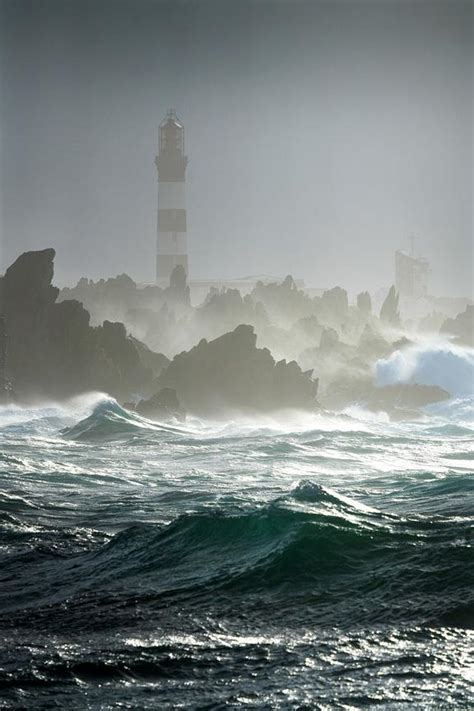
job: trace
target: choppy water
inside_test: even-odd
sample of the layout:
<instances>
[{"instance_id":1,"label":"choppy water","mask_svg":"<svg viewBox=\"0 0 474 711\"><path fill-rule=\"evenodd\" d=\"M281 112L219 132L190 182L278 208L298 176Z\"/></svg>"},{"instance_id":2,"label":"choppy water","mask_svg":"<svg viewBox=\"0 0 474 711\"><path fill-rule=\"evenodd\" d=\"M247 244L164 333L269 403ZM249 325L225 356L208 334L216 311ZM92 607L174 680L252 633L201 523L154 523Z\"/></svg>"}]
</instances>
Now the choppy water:
<instances>
[{"instance_id":1,"label":"choppy water","mask_svg":"<svg viewBox=\"0 0 474 711\"><path fill-rule=\"evenodd\" d=\"M62 407L7 408L0 411L1 472L0 515L0 705L11 709L206 708L237 707L343 709L370 708L472 709L474 592L473 541L474 503L472 406L463 399L433 409L425 422L394 424L356 410L340 415L288 416L285 421L233 422L212 425L190 420L184 427L158 426L122 410L112 399L92 395Z\"/></svg>"}]
</instances>

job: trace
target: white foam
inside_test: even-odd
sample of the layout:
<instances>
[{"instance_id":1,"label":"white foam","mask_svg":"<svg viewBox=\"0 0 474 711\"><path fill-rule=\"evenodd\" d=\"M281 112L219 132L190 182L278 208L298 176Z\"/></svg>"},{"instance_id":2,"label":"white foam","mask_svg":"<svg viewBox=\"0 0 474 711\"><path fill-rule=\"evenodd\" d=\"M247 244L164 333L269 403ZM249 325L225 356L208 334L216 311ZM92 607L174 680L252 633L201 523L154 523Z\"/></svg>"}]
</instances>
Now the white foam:
<instances>
[{"instance_id":1,"label":"white foam","mask_svg":"<svg viewBox=\"0 0 474 711\"><path fill-rule=\"evenodd\" d=\"M466 347L456 346L447 342L416 344L404 349L395 351L389 358L377 361L375 368L376 377L378 385L388 385L400 383L415 383L425 385L436 385L448 391L452 397L468 397L474 395L474 349Z\"/></svg>"}]
</instances>

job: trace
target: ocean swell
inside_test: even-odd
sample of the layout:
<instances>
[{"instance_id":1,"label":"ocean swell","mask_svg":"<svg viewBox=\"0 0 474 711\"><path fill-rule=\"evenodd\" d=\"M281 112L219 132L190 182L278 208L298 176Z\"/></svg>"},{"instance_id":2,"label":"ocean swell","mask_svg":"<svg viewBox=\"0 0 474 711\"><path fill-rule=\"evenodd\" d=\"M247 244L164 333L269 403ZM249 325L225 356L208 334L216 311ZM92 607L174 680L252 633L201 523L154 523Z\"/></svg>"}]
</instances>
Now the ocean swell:
<instances>
[{"instance_id":1,"label":"ocean swell","mask_svg":"<svg viewBox=\"0 0 474 711\"><path fill-rule=\"evenodd\" d=\"M183 604L187 600L198 606L212 594L217 605L220 597L264 594L284 605L314 604L316 619L325 624L396 619L403 609L404 618L435 619L472 600L474 579L470 565L470 544L464 523L397 518L356 506L312 482L303 482L285 497L262 507L231 511L216 509L181 516L167 525L141 524L130 527L112 537L108 543L92 550L64 557L62 552L36 548L3 556L1 606L5 613L29 619L48 610L51 621L57 611L74 610L76 602L90 595L105 611L112 602L133 598L143 605ZM34 586L30 583L34 569Z\"/></svg>"}]
</instances>

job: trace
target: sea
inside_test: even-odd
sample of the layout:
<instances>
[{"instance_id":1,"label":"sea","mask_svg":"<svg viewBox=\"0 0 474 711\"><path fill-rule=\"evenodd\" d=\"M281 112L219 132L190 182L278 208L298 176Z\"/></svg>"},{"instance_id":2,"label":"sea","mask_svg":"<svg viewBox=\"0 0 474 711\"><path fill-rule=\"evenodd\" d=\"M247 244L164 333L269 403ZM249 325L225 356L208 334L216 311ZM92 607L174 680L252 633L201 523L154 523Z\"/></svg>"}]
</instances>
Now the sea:
<instances>
[{"instance_id":1,"label":"sea","mask_svg":"<svg viewBox=\"0 0 474 711\"><path fill-rule=\"evenodd\" d=\"M473 352L435 355L431 349L411 356L423 372L441 372L455 384L456 397L426 408L420 420L396 422L355 405L340 412L287 412L264 416L230 417L216 422L190 417L180 425L154 423L127 411L106 394L90 393L66 402L0 408L0 709L220 709L227 708L364 709L472 709L474 705L474 477L473 371L465 368ZM395 361L379 364L383 374L408 367Z\"/></svg>"}]
</instances>

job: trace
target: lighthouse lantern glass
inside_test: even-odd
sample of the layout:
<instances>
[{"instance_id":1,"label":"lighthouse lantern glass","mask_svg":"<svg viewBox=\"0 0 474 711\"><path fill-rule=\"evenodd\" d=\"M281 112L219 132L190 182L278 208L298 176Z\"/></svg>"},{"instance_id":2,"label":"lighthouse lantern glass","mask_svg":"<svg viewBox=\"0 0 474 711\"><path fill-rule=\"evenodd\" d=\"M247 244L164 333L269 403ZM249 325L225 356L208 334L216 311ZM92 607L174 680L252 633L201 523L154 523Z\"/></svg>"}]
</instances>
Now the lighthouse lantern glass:
<instances>
[{"instance_id":1,"label":"lighthouse lantern glass","mask_svg":"<svg viewBox=\"0 0 474 711\"><path fill-rule=\"evenodd\" d=\"M176 118L168 118L165 123L160 126L160 151L173 151L175 150L181 153L184 153L184 130Z\"/></svg>"}]
</instances>

